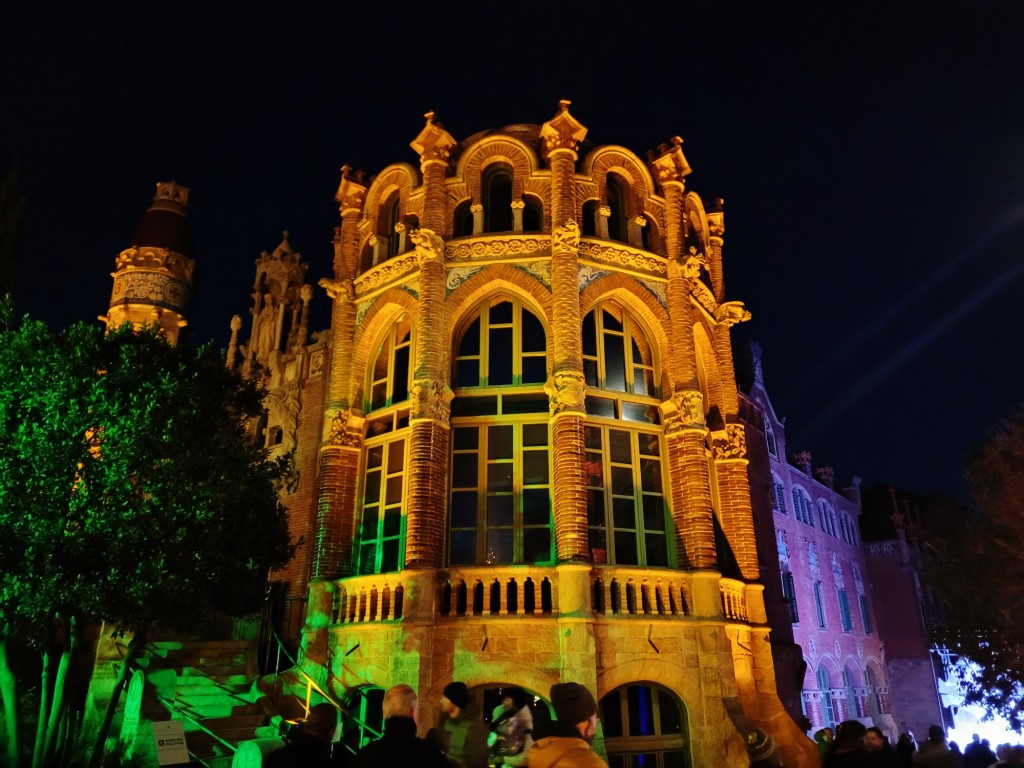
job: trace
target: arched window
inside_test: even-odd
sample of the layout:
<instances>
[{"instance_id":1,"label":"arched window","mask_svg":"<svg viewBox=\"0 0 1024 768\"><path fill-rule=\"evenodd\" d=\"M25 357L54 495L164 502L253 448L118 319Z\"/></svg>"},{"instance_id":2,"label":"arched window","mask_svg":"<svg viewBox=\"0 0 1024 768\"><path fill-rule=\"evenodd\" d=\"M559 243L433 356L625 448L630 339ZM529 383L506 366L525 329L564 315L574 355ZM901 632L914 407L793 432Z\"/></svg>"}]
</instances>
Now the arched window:
<instances>
[{"instance_id":1,"label":"arched window","mask_svg":"<svg viewBox=\"0 0 1024 768\"><path fill-rule=\"evenodd\" d=\"M817 675L818 688L821 694L822 708L823 726L835 728L836 724L841 720L841 715L838 711L838 703L832 695L832 690L830 678L828 671L823 664L818 668Z\"/></svg>"},{"instance_id":2,"label":"arched window","mask_svg":"<svg viewBox=\"0 0 1024 768\"><path fill-rule=\"evenodd\" d=\"M499 297L480 304L458 339L454 359L455 396L452 406L452 468L448 559L450 564L551 563L554 556L548 415L548 397L542 389L547 377L546 332L539 320L517 300Z\"/></svg>"},{"instance_id":3,"label":"arched window","mask_svg":"<svg viewBox=\"0 0 1024 768\"><path fill-rule=\"evenodd\" d=\"M773 507L775 511L783 514L787 514L784 485L779 477L773 473L772 475L773 495Z\"/></svg>"},{"instance_id":4,"label":"arched window","mask_svg":"<svg viewBox=\"0 0 1024 768\"><path fill-rule=\"evenodd\" d=\"M543 208L539 199L531 195L524 195L524 204L522 226L523 231L528 232L540 232L543 228Z\"/></svg>"},{"instance_id":5,"label":"arched window","mask_svg":"<svg viewBox=\"0 0 1024 768\"><path fill-rule=\"evenodd\" d=\"M598 200L588 200L583 204L581 214L581 235L585 237L596 237L598 232L597 223L598 210L600 206Z\"/></svg>"},{"instance_id":6,"label":"arched window","mask_svg":"<svg viewBox=\"0 0 1024 768\"><path fill-rule=\"evenodd\" d=\"M640 683L619 688L604 696L600 702L600 716L610 768L631 768L638 765L647 768L689 768L691 764L687 716L685 708L674 694L661 686Z\"/></svg>"},{"instance_id":7,"label":"arched window","mask_svg":"<svg viewBox=\"0 0 1024 768\"><path fill-rule=\"evenodd\" d=\"M813 508L809 496L802 488L794 487L792 490L792 497L795 515L798 520L813 528L814 527L813 514Z\"/></svg>"},{"instance_id":8,"label":"arched window","mask_svg":"<svg viewBox=\"0 0 1024 768\"><path fill-rule=\"evenodd\" d=\"M513 198L513 178L510 170L504 167L498 166L490 169L485 173L482 185L484 213L484 232L509 232L513 230L513 212L511 206Z\"/></svg>"},{"instance_id":9,"label":"arched window","mask_svg":"<svg viewBox=\"0 0 1024 768\"><path fill-rule=\"evenodd\" d=\"M585 432L585 470L587 475L589 548L593 562L654 567L670 566L671 531L664 496L662 471L660 421L655 387L656 375L651 347L639 325L619 306L607 301L588 314L583 323L584 372L589 390L586 400L588 417Z\"/></svg>"},{"instance_id":10,"label":"arched window","mask_svg":"<svg viewBox=\"0 0 1024 768\"><path fill-rule=\"evenodd\" d=\"M765 424L765 431L767 446L769 454L772 458L778 458L777 441L773 429L766 419Z\"/></svg>"},{"instance_id":11,"label":"arched window","mask_svg":"<svg viewBox=\"0 0 1024 768\"><path fill-rule=\"evenodd\" d=\"M404 525L405 475L409 410L408 402L411 372L410 358L412 333L409 321L403 318L391 326L381 338L370 369L364 409L369 419L364 454L363 490L360 519L357 535L357 572L364 574L397 571L404 566Z\"/></svg>"},{"instance_id":12,"label":"arched window","mask_svg":"<svg viewBox=\"0 0 1024 768\"><path fill-rule=\"evenodd\" d=\"M459 237L470 236L474 234L474 216L471 209L471 201L465 200L457 206L454 213L453 230L453 237Z\"/></svg>"},{"instance_id":13,"label":"arched window","mask_svg":"<svg viewBox=\"0 0 1024 768\"><path fill-rule=\"evenodd\" d=\"M860 711L861 707L858 704L858 699L854 688L856 679L854 672L848 666L843 669L843 681L846 694L846 702L847 708L846 717L850 718L860 717L864 714Z\"/></svg>"},{"instance_id":14,"label":"arched window","mask_svg":"<svg viewBox=\"0 0 1024 768\"><path fill-rule=\"evenodd\" d=\"M629 231L628 224L629 213L628 208L628 185L619 175L609 173L606 180L607 203L610 214L608 220L608 235L609 239L621 242L628 242Z\"/></svg>"},{"instance_id":15,"label":"arched window","mask_svg":"<svg viewBox=\"0 0 1024 768\"><path fill-rule=\"evenodd\" d=\"M400 196L396 193L388 204L384 218L385 230L384 234L387 239L387 247L386 258L389 259L398 255L400 251L402 238L400 233L397 228L400 220Z\"/></svg>"}]
</instances>

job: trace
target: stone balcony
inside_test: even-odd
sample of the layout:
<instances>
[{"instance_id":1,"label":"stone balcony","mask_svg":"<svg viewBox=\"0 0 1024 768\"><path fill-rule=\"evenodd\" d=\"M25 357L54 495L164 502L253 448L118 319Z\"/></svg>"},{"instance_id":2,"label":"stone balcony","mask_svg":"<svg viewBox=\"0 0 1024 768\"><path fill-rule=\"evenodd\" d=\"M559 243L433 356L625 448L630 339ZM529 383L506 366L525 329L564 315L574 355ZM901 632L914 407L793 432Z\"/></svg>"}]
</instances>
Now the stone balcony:
<instances>
[{"instance_id":1,"label":"stone balcony","mask_svg":"<svg viewBox=\"0 0 1024 768\"><path fill-rule=\"evenodd\" d=\"M433 570L413 570L351 577L333 581L331 625L419 620L452 621L482 617L492 619L532 617L589 616L598 621L658 617L673 620L712 619L746 623L763 614L763 605L748 609L748 600L759 598L761 587L707 573L622 566L595 566L574 564L557 566L470 566Z\"/></svg>"}]
</instances>

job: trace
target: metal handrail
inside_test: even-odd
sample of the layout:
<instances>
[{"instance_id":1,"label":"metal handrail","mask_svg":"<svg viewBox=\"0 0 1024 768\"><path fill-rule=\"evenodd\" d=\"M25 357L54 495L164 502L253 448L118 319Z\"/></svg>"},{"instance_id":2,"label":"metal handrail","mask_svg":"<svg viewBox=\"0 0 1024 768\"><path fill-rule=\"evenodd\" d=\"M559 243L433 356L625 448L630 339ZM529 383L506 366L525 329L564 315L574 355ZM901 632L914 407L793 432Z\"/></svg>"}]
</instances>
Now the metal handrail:
<instances>
[{"instance_id":1,"label":"metal handrail","mask_svg":"<svg viewBox=\"0 0 1024 768\"><path fill-rule=\"evenodd\" d=\"M213 738L224 746L230 749L232 753L237 752L237 747L219 736L209 729L200 721L190 715L183 709L177 706L173 700L163 696L157 696L158 700L171 711L197 726L202 731Z\"/></svg>"}]
</instances>

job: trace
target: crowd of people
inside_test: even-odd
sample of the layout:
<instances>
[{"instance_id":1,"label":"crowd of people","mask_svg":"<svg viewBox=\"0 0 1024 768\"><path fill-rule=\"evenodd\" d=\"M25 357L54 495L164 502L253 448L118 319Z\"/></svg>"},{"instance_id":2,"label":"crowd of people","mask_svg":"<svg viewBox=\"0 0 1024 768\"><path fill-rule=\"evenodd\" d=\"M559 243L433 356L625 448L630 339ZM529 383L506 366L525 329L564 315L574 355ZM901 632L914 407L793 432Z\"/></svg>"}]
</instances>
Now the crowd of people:
<instances>
[{"instance_id":1,"label":"crowd of people","mask_svg":"<svg viewBox=\"0 0 1024 768\"><path fill-rule=\"evenodd\" d=\"M606 768L606 763L590 748L598 722L598 705L593 695L584 686L571 682L556 684L550 689L550 700L556 719L537 731L526 693L518 688L504 690L502 700L493 710L488 724L464 682L452 682L445 687L439 702L441 717L438 726L430 729L424 738L418 737L419 703L415 690L407 685L394 686L385 693L382 704L383 735L354 754L332 744L338 721L337 708L324 702L311 708L300 729L285 746L269 754L266 761L267 768L385 768L389 766L414 765L424 768L487 768L505 765L532 768Z\"/></svg>"}]
</instances>

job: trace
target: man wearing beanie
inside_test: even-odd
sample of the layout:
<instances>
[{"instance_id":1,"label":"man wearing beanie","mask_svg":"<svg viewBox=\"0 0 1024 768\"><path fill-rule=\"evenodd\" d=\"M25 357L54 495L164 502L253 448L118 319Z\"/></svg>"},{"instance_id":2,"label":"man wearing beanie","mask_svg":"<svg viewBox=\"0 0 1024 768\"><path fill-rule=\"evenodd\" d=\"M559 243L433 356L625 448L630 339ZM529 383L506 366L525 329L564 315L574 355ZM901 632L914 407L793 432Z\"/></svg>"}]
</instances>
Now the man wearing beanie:
<instances>
[{"instance_id":1,"label":"man wearing beanie","mask_svg":"<svg viewBox=\"0 0 1024 768\"><path fill-rule=\"evenodd\" d=\"M568 682L554 685L550 691L550 700L556 716L556 722L552 722L547 736L536 741L528 757L528 768L606 768L605 762L589 748L596 732L598 707L593 695L581 684Z\"/></svg>"},{"instance_id":2,"label":"man wearing beanie","mask_svg":"<svg viewBox=\"0 0 1024 768\"><path fill-rule=\"evenodd\" d=\"M440 708L442 712L440 727L449 734L450 740L449 758L468 768L486 768L489 749L487 742L488 731L483 721L480 707L471 699L467 685L461 682L452 682L445 687L440 702Z\"/></svg>"}]
</instances>

